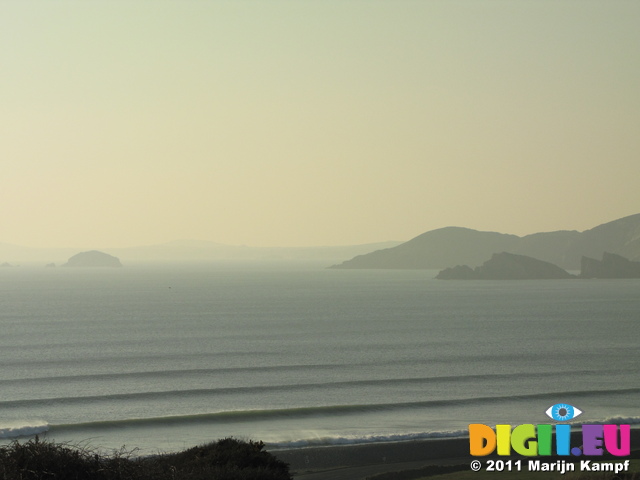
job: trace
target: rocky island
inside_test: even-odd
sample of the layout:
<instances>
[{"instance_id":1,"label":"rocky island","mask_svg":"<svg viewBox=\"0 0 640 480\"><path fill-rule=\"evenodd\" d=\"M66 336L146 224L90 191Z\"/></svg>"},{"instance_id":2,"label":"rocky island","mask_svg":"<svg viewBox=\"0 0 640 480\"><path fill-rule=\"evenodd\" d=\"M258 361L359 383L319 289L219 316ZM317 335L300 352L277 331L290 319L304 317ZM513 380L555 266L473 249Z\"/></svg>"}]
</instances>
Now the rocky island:
<instances>
[{"instance_id":1,"label":"rocky island","mask_svg":"<svg viewBox=\"0 0 640 480\"><path fill-rule=\"evenodd\" d=\"M554 264L526 256L503 252L495 254L481 266L472 268L467 265L459 265L441 270L435 278L443 280L511 280L534 279L558 279L579 278L583 279L596 278L603 279L640 278L640 262L631 261L620 255L604 252L602 261L583 256L581 273L577 276L571 274Z\"/></svg>"},{"instance_id":2,"label":"rocky island","mask_svg":"<svg viewBox=\"0 0 640 480\"><path fill-rule=\"evenodd\" d=\"M62 265L62 267L122 267L120 260L118 258L103 252L92 250L94 251L81 252L69 258L68 262Z\"/></svg>"},{"instance_id":3,"label":"rocky island","mask_svg":"<svg viewBox=\"0 0 640 480\"><path fill-rule=\"evenodd\" d=\"M545 279L567 279L576 277L554 264L523 255L518 255L505 252L493 254L491 258L482 265L473 269L466 265L459 265L455 267L446 269L439 272L436 278L446 280L457 279L508 280Z\"/></svg>"}]
</instances>

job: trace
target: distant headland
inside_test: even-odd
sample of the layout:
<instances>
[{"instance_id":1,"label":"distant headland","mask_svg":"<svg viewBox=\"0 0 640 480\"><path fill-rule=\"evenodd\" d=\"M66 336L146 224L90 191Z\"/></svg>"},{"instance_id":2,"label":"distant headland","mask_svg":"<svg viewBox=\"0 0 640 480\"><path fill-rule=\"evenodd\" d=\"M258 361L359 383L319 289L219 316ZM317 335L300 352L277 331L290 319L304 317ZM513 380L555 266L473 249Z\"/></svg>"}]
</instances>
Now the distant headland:
<instances>
[{"instance_id":1,"label":"distant headland","mask_svg":"<svg viewBox=\"0 0 640 480\"><path fill-rule=\"evenodd\" d=\"M447 227L426 232L410 240L392 248L388 248L357 256L328 268L343 269L441 269L456 265L468 265L472 268L479 266L494 254L503 252L526 256L556 265L567 270L577 270L581 268L582 257L599 258L606 252L620 255L634 261L640 261L640 213L603 224L582 232L566 230L533 234L521 237L515 235L492 232L486 232L460 227Z\"/></svg>"},{"instance_id":2,"label":"distant headland","mask_svg":"<svg viewBox=\"0 0 640 480\"><path fill-rule=\"evenodd\" d=\"M93 250L93 251L82 252L70 257L66 263L61 266L63 267L121 267L123 266L119 259L116 257L100 251Z\"/></svg>"}]
</instances>

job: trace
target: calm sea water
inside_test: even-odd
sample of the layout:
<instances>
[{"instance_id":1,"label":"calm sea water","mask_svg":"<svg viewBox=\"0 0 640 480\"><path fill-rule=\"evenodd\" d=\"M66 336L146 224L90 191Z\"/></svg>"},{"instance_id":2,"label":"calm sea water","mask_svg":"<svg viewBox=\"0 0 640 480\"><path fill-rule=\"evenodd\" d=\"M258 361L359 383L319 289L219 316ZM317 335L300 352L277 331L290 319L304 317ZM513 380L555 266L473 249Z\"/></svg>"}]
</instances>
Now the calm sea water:
<instances>
[{"instance_id":1,"label":"calm sea water","mask_svg":"<svg viewBox=\"0 0 640 480\"><path fill-rule=\"evenodd\" d=\"M640 280L536 281L435 281L433 271L364 271L330 270L314 267L208 265L204 266L133 266L120 269L6 268L0 270L0 440L38 433L59 440L107 448L138 447L144 452L177 450L228 436L261 440L276 447L316 444L367 442L465 434L468 423L549 423L544 411L554 403L567 402L583 411L580 421L640 422Z\"/></svg>"}]
</instances>

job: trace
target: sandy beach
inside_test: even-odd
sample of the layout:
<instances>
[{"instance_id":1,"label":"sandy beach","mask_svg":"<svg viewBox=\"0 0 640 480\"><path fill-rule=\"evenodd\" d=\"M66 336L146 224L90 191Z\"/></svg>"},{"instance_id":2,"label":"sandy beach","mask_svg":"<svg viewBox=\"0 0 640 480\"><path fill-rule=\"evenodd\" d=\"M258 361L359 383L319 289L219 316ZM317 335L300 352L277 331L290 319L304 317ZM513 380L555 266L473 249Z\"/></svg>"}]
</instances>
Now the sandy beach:
<instances>
[{"instance_id":1,"label":"sandy beach","mask_svg":"<svg viewBox=\"0 0 640 480\"><path fill-rule=\"evenodd\" d=\"M445 466L462 465L468 469L469 462L474 458L469 455L469 445L468 438L449 438L447 439L432 439L415 441L380 443L361 445L348 445L300 448L287 450L275 450L271 452L280 459L290 464L290 469L295 479L314 480L362 480L380 473L417 469L434 465L434 474L436 466ZM640 429L631 429L631 449L637 453L640 442Z\"/></svg>"},{"instance_id":2,"label":"sandy beach","mask_svg":"<svg viewBox=\"0 0 640 480\"><path fill-rule=\"evenodd\" d=\"M435 439L415 441L380 443L361 445L346 445L271 451L274 455L288 463L296 479L317 480L363 479L379 473L418 468L428 465L451 465L469 463L468 438L456 438L454 439Z\"/></svg>"}]
</instances>

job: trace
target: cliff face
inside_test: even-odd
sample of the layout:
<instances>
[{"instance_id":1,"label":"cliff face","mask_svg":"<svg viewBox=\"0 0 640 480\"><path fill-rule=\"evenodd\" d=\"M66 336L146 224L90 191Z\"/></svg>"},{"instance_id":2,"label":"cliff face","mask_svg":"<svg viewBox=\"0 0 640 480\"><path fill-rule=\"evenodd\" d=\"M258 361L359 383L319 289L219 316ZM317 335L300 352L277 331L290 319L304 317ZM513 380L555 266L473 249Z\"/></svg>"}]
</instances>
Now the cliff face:
<instances>
[{"instance_id":1,"label":"cliff face","mask_svg":"<svg viewBox=\"0 0 640 480\"><path fill-rule=\"evenodd\" d=\"M441 272L435 277L439 279L470 279L493 280L514 280L537 279L566 279L575 277L556 265L523 255L517 255L505 252L495 254L481 266L472 269L465 265L446 269Z\"/></svg>"},{"instance_id":2,"label":"cliff face","mask_svg":"<svg viewBox=\"0 0 640 480\"><path fill-rule=\"evenodd\" d=\"M619 255L605 252L601 261L583 256L581 262L581 271L580 278L640 278L640 262L633 262Z\"/></svg>"},{"instance_id":3,"label":"cliff face","mask_svg":"<svg viewBox=\"0 0 640 480\"><path fill-rule=\"evenodd\" d=\"M62 265L64 267L122 267L120 260L118 258L102 252L96 251L88 251L79 253L71 257L66 264Z\"/></svg>"}]
</instances>

